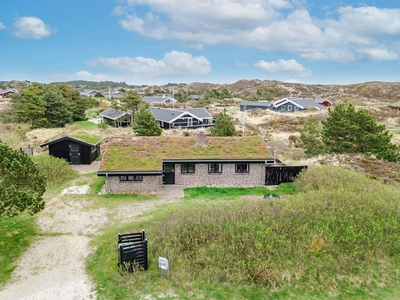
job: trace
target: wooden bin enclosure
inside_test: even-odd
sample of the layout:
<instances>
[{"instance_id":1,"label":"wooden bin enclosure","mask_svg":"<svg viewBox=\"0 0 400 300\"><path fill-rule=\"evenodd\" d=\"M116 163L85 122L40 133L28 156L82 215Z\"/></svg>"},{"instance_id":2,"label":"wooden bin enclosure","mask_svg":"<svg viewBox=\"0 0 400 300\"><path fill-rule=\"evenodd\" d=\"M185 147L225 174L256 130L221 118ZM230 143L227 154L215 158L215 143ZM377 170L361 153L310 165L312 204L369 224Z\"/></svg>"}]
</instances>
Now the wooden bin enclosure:
<instances>
[{"instance_id":1,"label":"wooden bin enclosure","mask_svg":"<svg viewBox=\"0 0 400 300\"><path fill-rule=\"evenodd\" d=\"M144 230L141 232L122 234L118 233L118 241L117 245L118 255L118 266L121 266L129 272L133 272L137 267L141 270L148 270L148 244L146 235Z\"/></svg>"}]
</instances>

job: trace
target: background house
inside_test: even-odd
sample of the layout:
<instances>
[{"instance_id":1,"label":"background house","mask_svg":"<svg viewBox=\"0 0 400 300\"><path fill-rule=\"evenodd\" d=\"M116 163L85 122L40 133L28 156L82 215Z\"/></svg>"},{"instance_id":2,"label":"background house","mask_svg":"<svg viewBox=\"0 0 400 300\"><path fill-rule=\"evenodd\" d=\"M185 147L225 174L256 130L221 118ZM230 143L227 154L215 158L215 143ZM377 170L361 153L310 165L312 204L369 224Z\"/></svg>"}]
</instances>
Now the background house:
<instances>
[{"instance_id":1,"label":"background house","mask_svg":"<svg viewBox=\"0 0 400 300\"><path fill-rule=\"evenodd\" d=\"M213 126L213 118L209 112L204 108L197 108L175 109L168 109L156 107L150 107L150 111L154 116L158 125L159 124L163 129L168 129L180 127L183 128L191 128L206 127Z\"/></svg>"},{"instance_id":2,"label":"background house","mask_svg":"<svg viewBox=\"0 0 400 300\"><path fill-rule=\"evenodd\" d=\"M246 137L207 137L204 131L200 130L196 137L168 137L164 136L152 137L112 138L107 147L97 174L106 177L105 187L108 193L148 193L155 192L164 185L182 185L187 187L204 186L227 187L248 187L265 185L266 164L273 164L274 160L268 148L260 136Z\"/></svg>"},{"instance_id":3,"label":"background house","mask_svg":"<svg viewBox=\"0 0 400 300\"><path fill-rule=\"evenodd\" d=\"M173 96L169 94L164 94L166 95L145 96L143 96L142 99L143 101L148 103L150 104L154 103L163 104L177 103L178 102Z\"/></svg>"},{"instance_id":4,"label":"background house","mask_svg":"<svg viewBox=\"0 0 400 300\"><path fill-rule=\"evenodd\" d=\"M279 112L290 112L306 110L310 108L314 108L318 110L324 110L327 108L326 107L320 104L313 98L307 98L287 97L289 98L284 98L273 103L271 107L272 110Z\"/></svg>"},{"instance_id":5,"label":"background house","mask_svg":"<svg viewBox=\"0 0 400 300\"><path fill-rule=\"evenodd\" d=\"M102 121L107 124L114 127L121 127L119 126L125 127L130 125L131 123L131 116L128 112L112 108L110 108L98 114L102 117Z\"/></svg>"},{"instance_id":6,"label":"background house","mask_svg":"<svg viewBox=\"0 0 400 300\"><path fill-rule=\"evenodd\" d=\"M84 90L80 92L81 97L82 96L89 97L93 97L100 91L95 90L85 89Z\"/></svg>"},{"instance_id":7,"label":"background house","mask_svg":"<svg viewBox=\"0 0 400 300\"><path fill-rule=\"evenodd\" d=\"M40 147L48 146L49 150L49 154L55 157L61 158L65 160L74 165L85 164L91 164L100 154L100 145L101 137L96 136L88 134L84 132L80 131L73 133L69 136L65 136L48 142L40 145Z\"/></svg>"},{"instance_id":8,"label":"background house","mask_svg":"<svg viewBox=\"0 0 400 300\"><path fill-rule=\"evenodd\" d=\"M272 103L268 101L242 101L240 104L240 111L249 110L259 109L264 110L273 108L272 107Z\"/></svg>"},{"instance_id":9,"label":"background house","mask_svg":"<svg viewBox=\"0 0 400 300\"><path fill-rule=\"evenodd\" d=\"M18 92L14 87L13 89L1 90L0 91L0 98L7 98L11 96L13 94L17 94Z\"/></svg>"},{"instance_id":10,"label":"background house","mask_svg":"<svg viewBox=\"0 0 400 300\"><path fill-rule=\"evenodd\" d=\"M393 103L387 106L392 109L390 110L395 113L399 113L400 111L400 102L397 102Z\"/></svg>"}]
</instances>

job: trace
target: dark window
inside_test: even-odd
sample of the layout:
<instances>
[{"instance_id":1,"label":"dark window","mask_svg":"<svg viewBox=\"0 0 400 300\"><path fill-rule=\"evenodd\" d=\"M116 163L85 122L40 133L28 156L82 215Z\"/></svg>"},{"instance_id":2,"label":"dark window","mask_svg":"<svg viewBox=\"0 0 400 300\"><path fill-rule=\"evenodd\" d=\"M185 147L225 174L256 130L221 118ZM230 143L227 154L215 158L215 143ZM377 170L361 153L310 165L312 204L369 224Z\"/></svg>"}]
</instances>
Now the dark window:
<instances>
[{"instance_id":1,"label":"dark window","mask_svg":"<svg viewBox=\"0 0 400 300\"><path fill-rule=\"evenodd\" d=\"M120 181L141 181L143 180L143 176L141 175L131 175L125 176L127 175L124 175L120 176Z\"/></svg>"},{"instance_id":2,"label":"dark window","mask_svg":"<svg viewBox=\"0 0 400 300\"><path fill-rule=\"evenodd\" d=\"M72 144L70 145L71 151L79 151L79 145L77 144Z\"/></svg>"},{"instance_id":3,"label":"dark window","mask_svg":"<svg viewBox=\"0 0 400 300\"><path fill-rule=\"evenodd\" d=\"M237 163L236 166L236 173L248 173L249 171L249 165L246 163Z\"/></svg>"},{"instance_id":4,"label":"dark window","mask_svg":"<svg viewBox=\"0 0 400 300\"><path fill-rule=\"evenodd\" d=\"M181 166L181 173L195 173L195 164L193 163L182 163Z\"/></svg>"},{"instance_id":5,"label":"dark window","mask_svg":"<svg viewBox=\"0 0 400 300\"><path fill-rule=\"evenodd\" d=\"M222 173L222 164L220 163L209 163L208 166L208 172L211 173Z\"/></svg>"}]
</instances>

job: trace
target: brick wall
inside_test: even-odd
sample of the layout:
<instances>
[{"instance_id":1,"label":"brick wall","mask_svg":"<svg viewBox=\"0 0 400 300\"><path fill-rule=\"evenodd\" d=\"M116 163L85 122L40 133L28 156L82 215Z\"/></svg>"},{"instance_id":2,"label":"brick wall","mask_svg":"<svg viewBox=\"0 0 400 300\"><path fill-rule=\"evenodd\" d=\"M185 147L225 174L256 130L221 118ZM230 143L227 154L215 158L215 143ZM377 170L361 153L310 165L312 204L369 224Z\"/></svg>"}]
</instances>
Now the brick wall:
<instances>
[{"instance_id":1,"label":"brick wall","mask_svg":"<svg viewBox=\"0 0 400 300\"><path fill-rule=\"evenodd\" d=\"M126 193L127 194L133 193L146 194L156 193L161 186L161 175L143 175L143 181L120 181L119 176L110 176L106 177L106 192L113 194L122 194Z\"/></svg>"},{"instance_id":2,"label":"brick wall","mask_svg":"<svg viewBox=\"0 0 400 300\"><path fill-rule=\"evenodd\" d=\"M265 185L265 164L259 163L249 164L249 173L235 173L235 163L228 163L222 165L222 173L208 173L208 164L195 164L195 173L181 173L181 164L175 164L175 185L183 185L187 187L205 186L224 187L244 187L261 186Z\"/></svg>"}]
</instances>

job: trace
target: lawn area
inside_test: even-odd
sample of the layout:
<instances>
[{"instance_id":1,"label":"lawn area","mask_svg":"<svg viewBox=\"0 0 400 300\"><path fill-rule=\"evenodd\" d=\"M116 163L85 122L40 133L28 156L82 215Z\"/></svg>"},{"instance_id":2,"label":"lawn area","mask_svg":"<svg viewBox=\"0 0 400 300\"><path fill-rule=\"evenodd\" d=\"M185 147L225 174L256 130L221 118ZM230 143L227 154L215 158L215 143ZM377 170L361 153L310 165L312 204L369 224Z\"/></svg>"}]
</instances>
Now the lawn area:
<instances>
[{"instance_id":1,"label":"lawn area","mask_svg":"<svg viewBox=\"0 0 400 300\"><path fill-rule=\"evenodd\" d=\"M91 130L99 129L98 128L98 124L88 121L75 121L71 124L76 125L78 125L84 129Z\"/></svg>"},{"instance_id":2,"label":"lawn area","mask_svg":"<svg viewBox=\"0 0 400 300\"><path fill-rule=\"evenodd\" d=\"M11 218L4 216L0 216L0 286L5 284L9 280L14 269L16 260L23 254L37 237L36 226L36 217L25 214L21 214L21 215Z\"/></svg>"}]
</instances>

